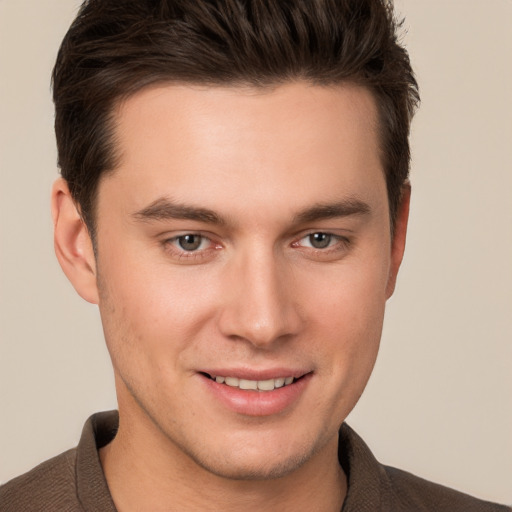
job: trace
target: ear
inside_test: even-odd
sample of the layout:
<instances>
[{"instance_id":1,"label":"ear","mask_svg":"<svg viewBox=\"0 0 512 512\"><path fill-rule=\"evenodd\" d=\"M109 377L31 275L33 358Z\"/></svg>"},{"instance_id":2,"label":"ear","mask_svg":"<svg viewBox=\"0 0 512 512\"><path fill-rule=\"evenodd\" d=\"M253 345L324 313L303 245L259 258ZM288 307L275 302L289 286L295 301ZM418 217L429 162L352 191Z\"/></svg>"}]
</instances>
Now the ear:
<instances>
[{"instance_id":1,"label":"ear","mask_svg":"<svg viewBox=\"0 0 512 512\"><path fill-rule=\"evenodd\" d=\"M77 209L68 187L67 182L60 177L53 185L51 202L54 227L54 245L57 258L65 274L79 295L87 301L96 304L98 303L98 294L96 274L96 262L92 243L89 232Z\"/></svg>"},{"instance_id":2,"label":"ear","mask_svg":"<svg viewBox=\"0 0 512 512\"><path fill-rule=\"evenodd\" d=\"M395 288L398 272L403 258L406 242L406 238L408 222L411 191L411 187L408 181L402 188L402 194L395 221L395 225L391 248L391 260L390 271L386 291L386 298L391 297Z\"/></svg>"}]
</instances>

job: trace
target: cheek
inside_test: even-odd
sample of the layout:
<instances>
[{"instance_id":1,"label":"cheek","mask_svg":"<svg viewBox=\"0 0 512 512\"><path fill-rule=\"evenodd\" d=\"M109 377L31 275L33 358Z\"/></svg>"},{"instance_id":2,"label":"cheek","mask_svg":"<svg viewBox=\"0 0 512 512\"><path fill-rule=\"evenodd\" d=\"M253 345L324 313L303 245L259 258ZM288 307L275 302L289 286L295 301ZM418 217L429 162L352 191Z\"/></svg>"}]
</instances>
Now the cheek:
<instances>
[{"instance_id":1,"label":"cheek","mask_svg":"<svg viewBox=\"0 0 512 512\"><path fill-rule=\"evenodd\" d=\"M388 264L380 258L372 261L342 267L333 273L327 285L322 290L309 286L310 305L309 319L315 330L312 337L315 342L315 351L319 354L323 354L326 372L332 372L333 379L344 379L345 386L357 388L364 387L373 367L377 355L382 328L385 307Z\"/></svg>"},{"instance_id":2,"label":"cheek","mask_svg":"<svg viewBox=\"0 0 512 512\"><path fill-rule=\"evenodd\" d=\"M310 273L304 283L301 294L308 298L307 302L303 299L304 304L310 304L310 314L317 317L321 324L335 331L348 333L352 338L365 333L369 335L373 328L381 323L384 311L389 268L389 260L381 257L375 257L361 260L343 262L338 266L319 270L317 274Z\"/></svg>"},{"instance_id":3,"label":"cheek","mask_svg":"<svg viewBox=\"0 0 512 512\"><path fill-rule=\"evenodd\" d=\"M102 317L107 343L112 351L125 350L139 351L144 359L160 360L163 352L175 354L190 345L211 314L214 304L215 288L206 276L181 270L171 272L169 266L161 263L149 265L141 258L124 259L111 256L105 259L106 265L98 265L99 271L100 310Z\"/></svg>"},{"instance_id":4,"label":"cheek","mask_svg":"<svg viewBox=\"0 0 512 512\"><path fill-rule=\"evenodd\" d=\"M320 331L314 351L317 355L319 364L318 372L323 378L324 390L317 404L318 410L332 410L333 417L342 419L346 418L360 398L367 384L375 364L379 348L384 312L384 300L370 300L375 295L359 295L352 293L339 297L337 303L333 302L324 304L324 323Z\"/></svg>"},{"instance_id":5,"label":"cheek","mask_svg":"<svg viewBox=\"0 0 512 512\"><path fill-rule=\"evenodd\" d=\"M334 372L338 372L355 382L361 378L367 379L373 367L379 346L385 309L383 300L371 300L371 296L362 298L359 302L353 293L324 305L318 326L319 334L316 338L318 342L318 352L324 352L333 363L330 367Z\"/></svg>"}]
</instances>

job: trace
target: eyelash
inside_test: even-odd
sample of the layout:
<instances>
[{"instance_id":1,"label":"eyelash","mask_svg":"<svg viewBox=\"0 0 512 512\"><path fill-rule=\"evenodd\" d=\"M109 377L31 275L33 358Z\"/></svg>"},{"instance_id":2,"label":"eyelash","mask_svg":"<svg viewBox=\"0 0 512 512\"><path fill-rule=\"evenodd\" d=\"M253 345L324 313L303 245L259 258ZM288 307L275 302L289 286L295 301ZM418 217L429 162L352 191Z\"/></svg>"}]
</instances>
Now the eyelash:
<instances>
[{"instance_id":1,"label":"eyelash","mask_svg":"<svg viewBox=\"0 0 512 512\"><path fill-rule=\"evenodd\" d=\"M311 246L307 247L319 252L326 253L333 251L339 250L341 244L341 248L346 248L350 244L350 240L348 238L328 232L320 231L315 231L307 234L302 237L296 242L292 243L292 247L302 247L298 244L303 240L308 239L316 235L323 235L329 237L328 246L320 248Z\"/></svg>"},{"instance_id":2,"label":"eyelash","mask_svg":"<svg viewBox=\"0 0 512 512\"><path fill-rule=\"evenodd\" d=\"M200 233L189 232L164 240L163 243L166 249L181 260L189 259L194 260L199 260L206 259L211 256L211 252L222 248L221 244L214 242L207 236ZM299 239L290 245L294 248L314 251L314 254L320 256L326 256L347 250L352 241L346 237L342 236L326 231L312 231L304 235ZM299 243L315 235L324 235L329 237L329 245L324 248L305 247ZM183 248L176 247L179 241L188 237L201 237L199 249L188 251ZM200 246L205 242L210 242L207 248L201 249Z\"/></svg>"},{"instance_id":3,"label":"eyelash","mask_svg":"<svg viewBox=\"0 0 512 512\"><path fill-rule=\"evenodd\" d=\"M214 242L208 237L200 233L189 232L191 233L186 233L164 240L163 244L167 250L180 259L203 259L212 251L220 249L221 245ZM188 251L182 248L178 248L177 245L181 239L187 238L185 237L198 237L202 240L200 242L201 246L205 242L209 242L209 247L202 249L197 249L192 251Z\"/></svg>"}]
</instances>

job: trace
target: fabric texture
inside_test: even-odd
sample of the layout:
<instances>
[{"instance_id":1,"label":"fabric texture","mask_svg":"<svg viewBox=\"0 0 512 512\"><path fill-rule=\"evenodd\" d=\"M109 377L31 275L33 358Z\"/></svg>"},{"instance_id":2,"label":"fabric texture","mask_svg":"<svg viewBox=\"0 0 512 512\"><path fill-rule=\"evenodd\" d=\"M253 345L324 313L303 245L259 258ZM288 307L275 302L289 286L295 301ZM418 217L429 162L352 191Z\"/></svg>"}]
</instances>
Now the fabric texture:
<instances>
[{"instance_id":1,"label":"fabric texture","mask_svg":"<svg viewBox=\"0 0 512 512\"><path fill-rule=\"evenodd\" d=\"M98 450L110 442L116 434L118 423L117 410L95 414L90 417L84 427L80 441L77 447L43 463L27 473L12 480L0 487L0 512L116 512L101 466ZM379 464L361 438L348 425L343 424L339 436L339 460L348 478L348 492L341 512L512 512L512 508L479 500L445 487L427 481L400 470Z\"/></svg>"}]
</instances>

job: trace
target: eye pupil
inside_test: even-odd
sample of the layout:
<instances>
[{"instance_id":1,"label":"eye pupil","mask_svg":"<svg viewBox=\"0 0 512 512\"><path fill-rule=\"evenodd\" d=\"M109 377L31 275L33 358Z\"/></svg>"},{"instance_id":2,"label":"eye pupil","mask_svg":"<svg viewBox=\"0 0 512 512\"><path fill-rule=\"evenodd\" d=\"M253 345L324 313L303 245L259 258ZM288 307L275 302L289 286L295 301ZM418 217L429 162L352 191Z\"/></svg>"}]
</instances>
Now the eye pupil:
<instances>
[{"instance_id":1,"label":"eye pupil","mask_svg":"<svg viewBox=\"0 0 512 512\"><path fill-rule=\"evenodd\" d=\"M322 249L327 247L330 245L332 237L330 234L322 233L315 233L310 235L309 236L310 242L313 247L318 249Z\"/></svg>"},{"instance_id":2,"label":"eye pupil","mask_svg":"<svg viewBox=\"0 0 512 512\"><path fill-rule=\"evenodd\" d=\"M179 245L183 250L188 251L193 251L198 249L201 245L202 237L198 235L189 234L191 235L184 235L179 237L178 240Z\"/></svg>"}]
</instances>

